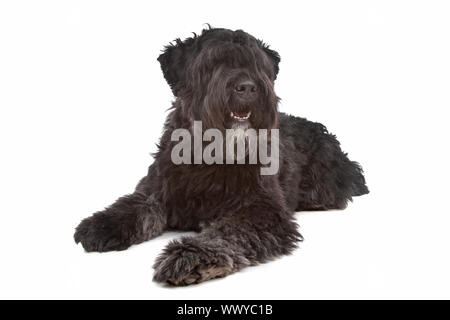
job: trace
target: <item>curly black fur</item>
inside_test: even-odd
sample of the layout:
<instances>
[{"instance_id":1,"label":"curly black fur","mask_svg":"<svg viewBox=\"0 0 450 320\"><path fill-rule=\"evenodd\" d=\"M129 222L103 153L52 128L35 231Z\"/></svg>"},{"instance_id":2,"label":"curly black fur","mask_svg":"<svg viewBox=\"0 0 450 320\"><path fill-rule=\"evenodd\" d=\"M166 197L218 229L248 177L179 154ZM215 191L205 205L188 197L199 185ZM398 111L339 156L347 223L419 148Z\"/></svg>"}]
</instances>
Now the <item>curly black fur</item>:
<instances>
[{"instance_id":1,"label":"curly black fur","mask_svg":"<svg viewBox=\"0 0 450 320\"><path fill-rule=\"evenodd\" d=\"M347 158L335 136L329 133L323 125L278 112L277 106L278 100L273 87L279 68L280 56L263 42L240 30L233 30L210 28L183 41L178 39L167 47L158 59L164 75L176 98L164 127L164 131L154 163L149 167L148 175L141 180L132 194L122 197L109 207L83 220L76 229L75 242L81 242L86 251L124 250L130 246L153 238L170 229L198 231L195 237L185 237L170 243L156 261L154 280L179 285L185 285L227 275L250 265L254 265L291 252L302 238L293 219L293 212L300 210L344 209L351 198L368 193L361 167ZM171 163L171 150L175 143L170 140L172 131L178 128L192 129L193 120L202 120L204 128L217 128L222 131L233 126L229 111L251 111L250 126L256 129L280 128L280 167L277 175L260 175L260 165L176 164ZM242 102L232 91L237 82L251 79L259 90L255 100Z\"/></svg>"}]
</instances>

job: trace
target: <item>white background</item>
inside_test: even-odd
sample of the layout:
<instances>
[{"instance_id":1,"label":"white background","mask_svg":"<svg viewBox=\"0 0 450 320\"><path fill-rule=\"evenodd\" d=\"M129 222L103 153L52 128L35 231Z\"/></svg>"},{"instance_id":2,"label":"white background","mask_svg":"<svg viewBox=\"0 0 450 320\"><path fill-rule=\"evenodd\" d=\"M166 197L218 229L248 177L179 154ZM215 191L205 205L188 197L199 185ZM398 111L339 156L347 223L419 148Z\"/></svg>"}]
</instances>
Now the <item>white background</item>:
<instances>
[{"instance_id":1,"label":"white background","mask_svg":"<svg viewBox=\"0 0 450 320\"><path fill-rule=\"evenodd\" d=\"M207 299L400 298L450 298L450 240L448 127L450 100L450 7L447 1L97 1L15 1L0 1L0 196L0 298L90 298ZM192 32L200 32L206 21L217 27L244 30L269 43L282 57L276 91L282 99L280 110L324 123L339 139L351 158L363 164L371 194L356 199L345 211L304 213L296 214L305 240L294 254L222 279L184 288L166 288L151 281L153 261L169 240L182 234L172 233L122 252L86 253L72 241L74 229L81 219L111 203L119 196L131 192L139 179L145 174L173 97L155 60L165 44L177 37L186 38Z\"/></svg>"}]
</instances>

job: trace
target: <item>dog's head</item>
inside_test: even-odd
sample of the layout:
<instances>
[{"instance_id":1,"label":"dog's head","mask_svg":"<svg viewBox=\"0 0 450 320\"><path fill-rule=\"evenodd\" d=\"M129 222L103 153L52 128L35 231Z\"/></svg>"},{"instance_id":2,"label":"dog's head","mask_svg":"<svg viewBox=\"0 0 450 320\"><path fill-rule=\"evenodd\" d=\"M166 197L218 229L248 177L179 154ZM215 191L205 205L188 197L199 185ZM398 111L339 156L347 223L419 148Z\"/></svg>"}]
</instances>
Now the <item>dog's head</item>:
<instances>
[{"instance_id":1,"label":"dog's head","mask_svg":"<svg viewBox=\"0 0 450 320\"><path fill-rule=\"evenodd\" d=\"M179 102L179 106L190 121L202 121L204 129L213 128L221 129L236 128L272 129L277 126L277 98L274 91L274 84L279 68L280 56L261 41L241 30L234 31L226 29L210 28L202 31L201 35L195 35L182 41L178 39L173 43L169 44L158 58L165 78Z\"/></svg>"}]
</instances>

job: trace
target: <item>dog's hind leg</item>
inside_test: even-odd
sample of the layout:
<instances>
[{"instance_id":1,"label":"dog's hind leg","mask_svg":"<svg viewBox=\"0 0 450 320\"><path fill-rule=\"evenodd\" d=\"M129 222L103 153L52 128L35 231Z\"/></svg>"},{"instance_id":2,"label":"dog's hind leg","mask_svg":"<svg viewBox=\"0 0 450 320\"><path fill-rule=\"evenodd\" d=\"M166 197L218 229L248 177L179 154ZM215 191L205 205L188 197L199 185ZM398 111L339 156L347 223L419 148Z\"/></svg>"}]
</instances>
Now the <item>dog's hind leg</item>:
<instances>
[{"instance_id":1,"label":"dog's hind leg","mask_svg":"<svg viewBox=\"0 0 450 320\"><path fill-rule=\"evenodd\" d=\"M297 241L301 240L301 235L296 231L297 224L293 222L288 214L284 214L267 201L257 207L244 209L234 214L215 221L198 235L193 237L185 237L171 242L157 259L154 265L155 272L153 281L166 282L173 285L187 285L229 275L245 267L268 261L278 256L290 253L296 246Z\"/></svg>"},{"instance_id":2,"label":"dog's hind leg","mask_svg":"<svg viewBox=\"0 0 450 320\"><path fill-rule=\"evenodd\" d=\"M140 243L160 235L165 230L166 224L166 215L159 203L154 196L148 196L143 193L137 191L134 193L120 198L113 204L104 210L96 213L90 217L83 220L76 229L74 237L76 243L80 242L86 251L95 251L102 252L116 250L125 250L131 245Z\"/></svg>"},{"instance_id":3,"label":"dog's hind leg","mask_svg":"<svg viewBox=\"0 0 450 320\"><path fill-rule=\"evenodd\" d=\"M299 188L299 202L296 210L315 210L344 209L352 197L367 194L369 191L366 185L361 166L356 162L349 160L348 155L341 150L340 145L335 136L325 132L317 135L315 140L314 151L310 156L307 164L302 167L302 176Z\"/></svg>"}]
</instances>

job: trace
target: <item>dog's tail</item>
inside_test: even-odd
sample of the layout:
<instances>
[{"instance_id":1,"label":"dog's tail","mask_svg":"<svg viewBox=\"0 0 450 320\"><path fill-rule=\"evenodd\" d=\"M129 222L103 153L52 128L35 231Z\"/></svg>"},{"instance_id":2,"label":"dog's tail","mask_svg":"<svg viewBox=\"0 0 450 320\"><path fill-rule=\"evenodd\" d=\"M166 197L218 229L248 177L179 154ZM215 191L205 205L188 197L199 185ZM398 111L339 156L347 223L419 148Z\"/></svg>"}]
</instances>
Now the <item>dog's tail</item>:
<instances>
[{"instance_id":1,"label":"dog's tail","mask_svg":"<svg viewBox=\"0 0 450 320\"><path fill-rule=\"evenodd\" d=\"M359 196L364 195L369 193L369 190L366 184L365 178L363 174L363 170L361 166L358 162L350 161L353 170L350 170L352 183L352 196Z\"/></svg>"}]
</instances>

